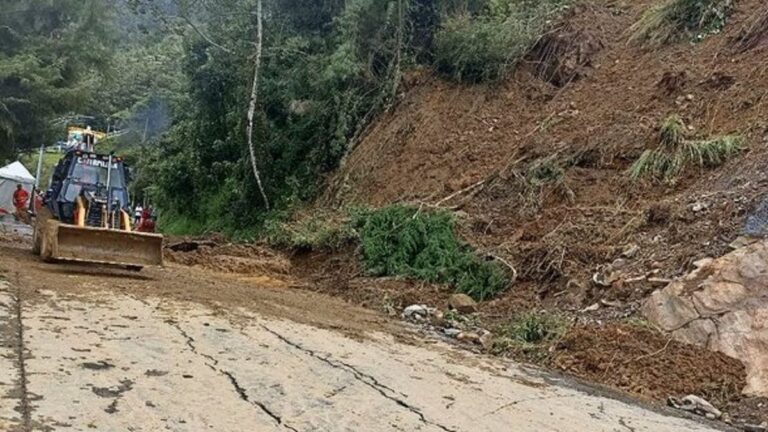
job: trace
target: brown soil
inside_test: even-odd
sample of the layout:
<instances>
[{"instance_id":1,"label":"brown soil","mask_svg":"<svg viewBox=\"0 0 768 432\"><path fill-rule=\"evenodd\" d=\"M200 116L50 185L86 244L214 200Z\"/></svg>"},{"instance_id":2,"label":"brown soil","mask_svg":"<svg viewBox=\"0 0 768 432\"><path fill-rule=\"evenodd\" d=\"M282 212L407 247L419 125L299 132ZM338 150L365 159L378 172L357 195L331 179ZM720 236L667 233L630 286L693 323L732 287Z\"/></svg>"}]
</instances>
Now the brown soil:
<instances>
[{"instance_id":1,"label":"brown soil","mask_svg":"<svg viewBox=\"0 0 768 432\"><path fill-rule=\"evenodd\" d=\"M712 353L705 349L672 341L657 332L629 325L608 325L597 328L593 326L582 326L572 329L557 346L552 361L553 366L576 376L595 382L599 382L648 399L662 401L671 396L679 397L691 394L698 395L721 407L740 398L741 389L746 385L744 367L739 361L718 353Z\"/></svg>"},{"instance_id":2,"label":"brown soil","mask_svg":"<svg viewBox=\"0 0 768 432\"><path fill-rule=\"evenodd\" d=\"M723 32L696 44L680 42L653 51L629 44L626 30L654 1L621 2L597 0L572 12L532 53L534 59L549 59L556 64L573 65L567 84L542 81L540 60L520 69L505 83L488 86L468 86L449 83L423 72L411 74L406 81L405 92L395 110L381 117L332 181L322 205L362 203L379 207L394 202L429 203L461 212L461 235L483 252L491 252L516 266L520 280L498 304L577 309L604 299L635 303L657 287L647 279L676 277L686 272L697 258L722 255L741 229L744 219L761 200L768 184L768 121L764 118L768 103L768 49L758 46L742 52L733 45L753 24L756 10L765 6L760 0L741 0ZM716 170L690 170L674 184L631 183L625 170L655 141L658 125L669 114L679 114L690 127L691 138L734 133L744 135L749 149L735 160ZM594 286L593 275L615 260L632 243L641 247L638 255L622 265L619 280L609 288ZM563 172L555 180L531 186L530 175L542 167L555 167ZM705 205L702 211L691 210L696 202Z\"/></svg>"},{"instance_id":3,"label":"brown soil","mask_svg":"<svg viewBox=\"0 0 768 432\"><path fill-rule=\"evenodd\" d=\"M380 331L408 337L396 323L377 313L326 296L301 289L295 280L278 271L267 270L274 264L274 258L268 258L263 265L235 266L236 269L249 269L241 273L210 271L205 264L194 267L171 264L164 268L146 268L139 273L108 267L67 264L48 264L38 261L31 253L28 241L16 242L0 237L0 272L22 289L25 301L35 301L39 290L53 290L61 296L116 292L141 298L149 296L202 304L215 311L226 310L230 316L240 308L270 317L274 317L336 330L353 337L362 338L371 332ZM221 268L221 263L229 258L211 260L212 267L217 270ZM270 253L264 252L264 256L271 257ZM197 262L205 262L198 257Z\"/></svg>"}]
</instances>

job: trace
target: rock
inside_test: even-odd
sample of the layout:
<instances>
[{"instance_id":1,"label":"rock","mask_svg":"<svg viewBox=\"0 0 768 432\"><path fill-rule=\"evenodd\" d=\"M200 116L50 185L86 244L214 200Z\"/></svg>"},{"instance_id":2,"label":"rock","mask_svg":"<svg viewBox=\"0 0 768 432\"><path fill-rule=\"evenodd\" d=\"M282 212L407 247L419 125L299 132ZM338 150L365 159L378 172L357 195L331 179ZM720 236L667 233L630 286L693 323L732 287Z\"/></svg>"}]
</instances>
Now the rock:
<instances>
[{"instance_id":1,"label":"rock","mask_svg":"<svg viewBox=\"0 0 768 432\"><path fill-rule=\"evenodd\" d=\"M478 333L472 332L461 332L461 333L457 335L456 339L461 341L473 343L480 343L481 339L481 337Z\"/></svg>"},{"instance_id":2,"label":"rock","mask_svg":"<svg viewBox=\"0 0 768 432\"><path fill-rule=\"evenodd\" d=\"M768 240L762 240L748 246L737 249L718 259L706 259L695 263L697 268L688 275L658 290L642 305L641 312L653 324L670 333L676 340L701 346L741 360L745 364L747 375L747 386L743 390L746 395L768 397L768 290Z\"/></svg>"},{"instance_id":3,"label":"rock","mask_svg":"<svg viewBox=\"0 0 768 432\"><path fill-rule=\"evenodd\" d=\"M707 209L710 206L706 203L702 202L696 202L691 205L690 208L694 213L698 213Z\"/></svg>"},{"instance_id":4,"label":"rock","mask_svg":"<svg viewBox=\"0 0 768 432\"><path fill-rule=\"evenodd\" d=\"M669 405L675 408L700 415L712 420L718 419L722 416L722 412L716 408L703 398L693 395L689 395L679 400L671 396L668 400Z\"/></svg>"},{"instance_id":5,"label":"rock","mask_svg":"<svg viewBox=\"0 0 768 432\"><path fill-rule=\"evenodd\" d=\"M622 253L622 257L629 259L631 259L635 257L639 252L640 251L640 247L636 244L631 244L626 247Z\"/></svg>"},{"instance_id":6,"label":"rock","mask_svg":"<svg viewBox=\"0 0 768 432\"><path fill-rule=\"evenodd\" d=\"M401 316L406 319L420 321L424 320L428 317L429 313L429 308L425 305L412 305L405 308Z\"/></svg>"},{"instance_id":7,"label":"rock","mask_svg":"<svg viewBox=\"0 0 768 432\"><path fill-rule=\"evenodd\" d=\"M493 342L494 338L492 333L488 331L484 331L479 340L479 342L483 347L484 349L489 350L493 347Z\"/></svg>"},{"instance_id":8,"label":"rock","mask_svg":"<svg viewBox=\"0 0 768 432\"><path fill-rule=\"evenodd\" d=\"M444 334L449 337L454 338L458 337L462 332L461 330L453 328L445 328L443 331Z\"/></svg>"},{"instance_id":9,"label":"rock","mask_svg":"<svg viewBox=\"0 0 768 432\"><path fill-rule=\"evenodd\" d=\"M453 309L459 312L464 314L477 312L477 304L472 298L465 294L453 294L449 299L449 306Z\"/></svg>"},{"instance_id":10,"label":"rock","mask_svg":"<svg viewBox=\"0 0 768 432\"><path fill-rule=\"evenodd\" d=\"M764 423L760 425L746 424L743 425L743 430L746 432L768 432L768 423Z\"/></svg>"},{"instance_id":11,"label":"rock","mask_svg":"<svg viewBox=\"0 0 768 432\"><path fill-rule=\"evenodd\" d=\"M739 249L743 247L749 246L757 241L756 239L744 236L740 236L728 245L733 250Z\"/></svg>"},{"instance_id":12,"label":"rock","mask_svg":"<svg viewBox=\"0 0 768 432\"><path fill-rule=\"evenodd\" d=\"M600 303L595 303L581 310L580 312L585 313L589 312L593 312L599 310L601 306Z\"/></svg>"},{"instance_id":13,"label":"rock","mask_svg":"<svg viewBox=\"0 0 768 432\"><path fill-rule=\"evenodd\" d=\"M593 274L592 280L596 285L604 287L610 287L618 278L618 273L614 272L609 268L604 268L599 271Z\"/></svg>"},{"instance_id":14,"label":"rock","mask_svg":"<svg viewBox=\"0 0 768 432\"><path fill-rule=\"evenodd\" d=\"M622 258L618 258L612 262L610 266L611 270L618 270L623 268L627 266L628 265L628 261L626 259Z\"/></svg>"}]
</instances>

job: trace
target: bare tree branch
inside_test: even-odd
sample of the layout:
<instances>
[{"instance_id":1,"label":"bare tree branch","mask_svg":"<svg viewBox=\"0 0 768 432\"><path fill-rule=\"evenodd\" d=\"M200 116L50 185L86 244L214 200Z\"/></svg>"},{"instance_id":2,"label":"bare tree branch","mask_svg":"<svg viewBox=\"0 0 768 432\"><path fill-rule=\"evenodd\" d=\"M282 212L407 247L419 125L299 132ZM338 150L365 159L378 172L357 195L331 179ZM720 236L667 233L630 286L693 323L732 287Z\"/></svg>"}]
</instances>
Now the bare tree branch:
<instances>
[{"instance_id":1,"label":"bare tree branch","mask_svg":"<svg viewBox=\"0 0 768 432\"><path fill-rule=\"evenodd\" d=\"M191 19L184 14L180 15L180 17L201 37L207 42L213 46L220 49L225 52L229 54L233 54L233 51L219 44L214 41L197 27Z\"/></svg>"},{"instance_id":2,"label":"bare tree branch","mask_svg":"<svg viewBox=\"0 0 768 432\"><path fill-rule=\"evenodd\" d=\"M253 126L258 97L258 86L262 55L263 35L263 25L262 0L257 0L257 33L256 54L254 70L254 75L248 113L248 119L247 134L251 163L256 181L267 210L270 210L270 204L264 189L258 167L256 156L256 151L253 139Z\"/></svg>"}]
</instances>

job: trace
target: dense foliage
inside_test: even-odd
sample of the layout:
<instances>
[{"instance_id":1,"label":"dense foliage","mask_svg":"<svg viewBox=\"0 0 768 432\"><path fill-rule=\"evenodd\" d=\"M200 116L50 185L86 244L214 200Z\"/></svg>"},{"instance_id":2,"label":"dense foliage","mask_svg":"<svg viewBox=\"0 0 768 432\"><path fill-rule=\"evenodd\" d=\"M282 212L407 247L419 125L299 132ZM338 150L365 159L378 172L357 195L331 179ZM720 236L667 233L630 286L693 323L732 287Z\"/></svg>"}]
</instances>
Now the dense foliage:
<instances>
[{"instance_id":1,"label":"dense foliage","mask_svg":"<svg viewBox=\"0 0 768 432\"><path fill-rule=\"evenodd\" d=\"M110 65L112 35L111 31L112 13L106 0L35 0L13 1L0 1L0 87L0 161L14 155L18 150L51 142L55 135L55 124L51 123L57 116L88 106L89 91Z\"/></svg>"},{"instance_id":2,"label":"dense foliage","mask_svg":"<svg viewBox=\"0 0 768 432\"><path fill-rule=\"evenodd\" d=\"M362 259L367 269L376 276L406 276L437 283L451 284L460 292L465 293L478 300L484 300L495 296L506 288L508 281L505 274L496 263L483 261L456 237L453 218L449 213L443 212L426 213L418 209L400 206L393 206L384 209L363 213L357 217L357 228L360 235Z\"/></svg>"},{"instance_id":3,"label":"dense foliage","mask_svg":"<svg viewBox=\"0 0 768 432\"><path fill-rule=\"evenodd\" d=\"M127 154L136 169L135 197L148 198L161 210L161 226L172 232L220 231L254 237L266 221L315 196L326 174L338 167L376 116L396 103L401 76L416 67L433 67L456 80L483 81L499 79L519 60L566 0L248 0L195 1L191 0L22 0L14 2L13 13L0 14L0 134L4 159L19 150L62 139L68 117L85 113L94 127L121 132L107 147ZM275 211L267 212L254 180L245 132L258 43L257 4L263 4L263 38L254 125L255 159Z\"/></svg>"}]
</instances>

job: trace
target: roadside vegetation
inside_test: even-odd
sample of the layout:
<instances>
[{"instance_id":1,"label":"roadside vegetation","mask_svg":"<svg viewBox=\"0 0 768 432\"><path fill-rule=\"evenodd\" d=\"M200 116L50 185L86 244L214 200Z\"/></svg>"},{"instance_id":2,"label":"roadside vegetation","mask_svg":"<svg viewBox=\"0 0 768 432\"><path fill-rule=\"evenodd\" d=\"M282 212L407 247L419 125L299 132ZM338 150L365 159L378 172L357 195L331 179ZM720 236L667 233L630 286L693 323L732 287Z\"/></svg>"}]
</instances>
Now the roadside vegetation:
<instances>
[{"instance_id":1,"label":"roadside vegetation","mask_svg":"<svg viewBox=\"0 0 768 432\"><path fill-rule=\"evenodd\" d=\"M565 336L570 326L569 321L564 317L547 311L529 311L518 314L511 319L509 323L496 329L496 335L491 350L497 354L512 353L525 356L528 360L539 360L547 355L550 347Z\"/></svg>"},{"instance_id":2,"label":"roadside vegetation","mask_svg":"<svg viewBox=\"0 0 768 432\"><path fill-rule=\"evenodd\" d=\"M665 0L650 8L629 30L632 41L653 46L657 46L681 40L687 37L694 42L700 40L708 35L720 32L725 25L733 7L733 0Z\"/></svg>"},{"instance_id":3,"label":"roadside vegetation","mask_svg":"<svg viewBox=\"0 0 768 432\"><path fill-rule=\"evenodd\" d=\"M377 276L404 276L435 283L448 284L454 286L458 292L466 294L477 300L486 300L495 296L505 290L509 281L501 267L497 263L482 260L469 247L457 238L453 215L443 211L425 212L417 208L396 205L386 208L362 213L356 219L355 224L360 232L362 261L369 272Z\"/></svg>"},{"instance_id":4,"label":"roadside vegetation","mask_svg":"<svg viewBox=\"0 0 768 432\"><path fill-rule=\"evenodd\" d=\"M690 140L685 137L686 132L685 123L677 116L669 116L660 127L659 140L656 148L646 150L632 166L629 171L630 177L635 180L645 178L668 181L674 181L681 173L690 168L707 168L720 166L743 149L743 139L739 136L732 135L715 137L702 140Z\"/></svg>"},{"instance_id":5,"label":"roadside vegetation","mask_svg":"<svg viewBox=\"0 0 768 432\"><path fill-rule=\"evenodd\" d=\"M447 211L428 211L413 207L395 205L379 209L352 209L339 213L321 212L305 218L289 222L272 221L267 224L264 235L271 246L300 252L315 251L332 252L342 250L346 247L356 246L363 266L370 275L384 277L403 277L452 286L459 292L466 294L480 301L492 298L504 291L510 282L503 268L493 261L487 261L478 256L473 249L458 238L454 217Z\"/></svg>"}]
</instances>

